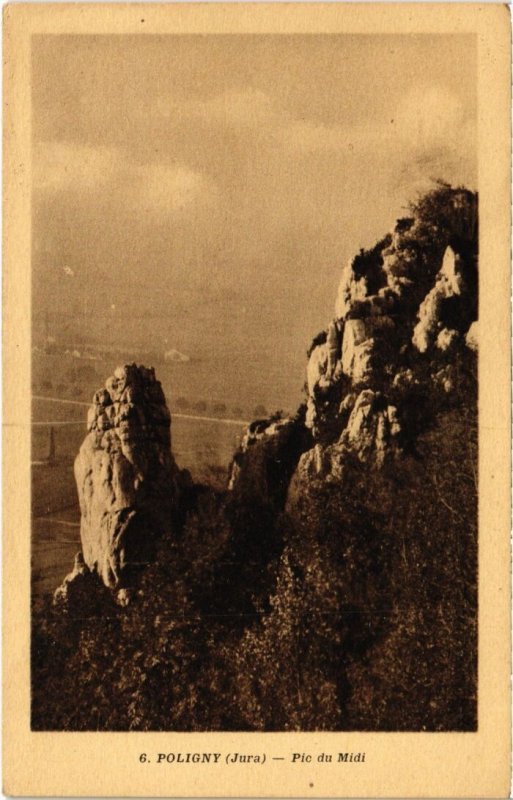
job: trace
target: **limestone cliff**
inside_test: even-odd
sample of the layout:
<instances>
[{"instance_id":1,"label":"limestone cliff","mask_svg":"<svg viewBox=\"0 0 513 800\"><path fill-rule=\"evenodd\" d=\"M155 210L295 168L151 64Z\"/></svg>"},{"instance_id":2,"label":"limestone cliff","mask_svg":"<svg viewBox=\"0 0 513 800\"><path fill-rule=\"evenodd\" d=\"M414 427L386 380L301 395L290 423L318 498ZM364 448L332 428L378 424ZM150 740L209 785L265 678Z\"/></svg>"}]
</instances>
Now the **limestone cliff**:
<instances>
[{"instance_id":1,"label":"limestone cliff","mask_svg":"<svg viewBox=\"0 0 513 800\"><path fill-rule=\"evenodd\" d=\"M339 480L348 453L376 468L414 444L423 410L436 407L442 398L458 389L456 364L462 353L477 349L477 196L465 189L454 189L442 183L411 207L412 216L398 220L392 231L369 250L362 250L343 268L333 319L314 339L307 353L305 429L310 433L302 436L297 468L292 472L288 503L298 492L307 491L314 480ZM272 462L285 461L288 445L283 433L291 422L270 420L251 424L232 470L230 489L248 480L250 461L253 486L260 486L270 462L266 455L272 451ZM259 459L262 467L259 472L254 468Z\"/></svg>"},{"instance_id":2,"label":"limestone cliff","mask_svg":"<svg viewBox=\"0 0 513 800\"><path fill-rule=\"evenodd\" d=\"M477 316L477 197L470 192L442 185L412 207L412 217L399 220L391 233L369 251L361 251L343 269L335 309L335 315L325 331L317 336L310 351L307 369L307 405L306 424L311 430L316 443L312 452L303 455L300 464L306 476L314 472L325 477L339 468L344 451L353 451L362 460L378 464L398 452L401 440L412 435L403 407L409 403L408 389L415 386L427 396L439 389L449 393L454 387L446 361L466 346L475 347L476 336L468 333Z\"/></svg>"}]
</instances>

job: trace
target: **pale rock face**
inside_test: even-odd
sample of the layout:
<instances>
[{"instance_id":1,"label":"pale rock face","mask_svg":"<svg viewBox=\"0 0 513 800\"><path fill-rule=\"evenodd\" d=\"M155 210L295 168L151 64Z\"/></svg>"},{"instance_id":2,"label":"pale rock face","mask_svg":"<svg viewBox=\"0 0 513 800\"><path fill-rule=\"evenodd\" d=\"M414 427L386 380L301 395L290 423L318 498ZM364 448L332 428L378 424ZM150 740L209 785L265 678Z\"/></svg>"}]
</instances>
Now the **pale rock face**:
<instances>
[{"instance_id":1,"label":"pale rock face","mask_svg":"<svg viewBox=\"0 0 513 800\"><path fill-rule=\"evenodd\" d=\"M368 383L372 375L372 357L374 350L375 340L371 338L366 340L354 348L351 358L349 362L348 373L354 383Z\"/></svg>"},{"instance_id":2,"label":"pale rock face","mask_svg":"<svg viewBox=\"0 0 513 800\"><path fill-rule=\"evenodd\" d=\"M373 461L380 466L391 451L391 445L401 430L396 407L391 405L381 408L379 404L380 396L372 390L368 389L361 392L357 399L347 425L340 438L340 442L358 455L362 461Z\"/></svg>"},{"instance_id":3,"label":"pale rock face","mask_svg":"<svg viewBox=\"0 0 513 800\"><path fill-rule=\"evenodd\" d=\"M369 381L372 375L372 359L375 343L374 338L369 338L352 348L348 348L349 354L346 350L347 360L347 375L356 383L365 383Z\"/></svg>"},{"instance_id":4,"label":"pale rock face","mask_svg":"<svg viewBox=\"0 0 513 800\"><path fill-rule=\"evenodd\" d=\"M442 327L440 320L443 302L449 298L461 295L463 287L463 279L459 268L460 266L459 259L449 245L444 254L442 266L436 278L435 285L424 299L419 308L418 315L418 322L414 329L412 340L417 349L424 354L435 342Z\"/></svg>"},{"instance_id":5,"label":"pale rock face","mask_svg":"<svg viewBox=\"0 0 513 800\"><path fill-rule=\"evenodd\" d=\"M360 301L366 299L367 295L367 283L364 275L357 279L353 269L353 261L351 260L343 268L335 305L335 314L338 319L345 319L352 307L355 301Z\"/></svg>"},{"instance_id":6,"label":"pale rock face","mask_svg":"<svg viewBox=\"0 0 513 800\"><path fill-rule=\"evenodd\" d=\"M326 342L315 347L311 353L307 367L307 387L308 393L306 418L305 423L308 428L313 429L317 418L316 398L323 395L339 378L342 369L340 360L341 350L341 340L340 327L337 321L332 321L328 328Z\"/></svg>"},{"instance_id":7,"label":"pale rock face","mask_svg":"<svg viewBox=\"0 0 513 800\"><path fill-rule=\"evenodd\" d=\"M458 331L452 329L444 328L439 332L436 341L436 347L443 352L447 351L453 347L460 338Z\"/></svg>"},{"instance_id":8,"label":"pale rock face","mask_svg":"<svg viewBox=\"0 0 513 800\"><path fill-rule=\"evenodd\" d=\"M399 450L397 437L402 432L397 408L390 404L385 404L380 394L369 389L365 389L356 396L350 392L342 401L340 413L346 412L352 408L347 424L338 441L326 446L318 443L301 455L289 489L287 502L289 510L293 510L302 497L307 496L312 481L336 482L342 479L348 453L356 454L361 461L379 467Z\"/></svg>"},{"instance_id":9,"label":"pale rock face","mask_svg":"<svg viewBox=\"0 0 513 800\"><path fill-rule=\"evenodd\" d=\"M360 319L351 319L346 321L344 332L342 347L342 371L355 382L360 383L366 382L370 379L372 372L372 355L375 342L373 338L369 336L369 326L366 320Z\"/></svg>"},{"instance_id":10,"label":"pale rock face","mask_svg":"<svg viewBox=\"0 0 513 800\"><path fill-rule=\"evenodd\" d=\"M339 409L339 414L342 415L346 413L351 411L353 408L357 398L357 394L353 392L349 392L349 393L345 395L340 404Z\"/></svg>"},{"instance_id":11,"label":"pale rock face","mask_svg":"<svg viewBox=\"0 0 513 800\"><path fill-rule=\"evenodd\" d=\"M172 508L176 505L179 488L179 471L171 454L170 415L160 383L155 378L154 371L133 364L118 369L106 382L105 388L96 393L87 417L88 431L75 462L75 474L81 511L81 537L83 558L88 568L98 573L105 585L110 588L122 586L129 571L143 563L148 557L155 540L170 524Z\"/></svg>"},{"instance_id":12,"label":"pale rock face","mask_svg":"<svg viewBox=\"0 0 513 800\"><path fill-rule=\"evenodd\" d=\"M343 267L336 303L336 318L315 341L323 342L312 353L307 370L308 387L306 424L317 444L301 456L297 471L330 479L341 467L350 450L368 464L381 465L388 454L395 454L414 432L410 413L399 414L398 409L384 397L389 391L399 407L416 401L410 389L423 386L429 394L435 386L445 392L452 392L456 382L455 374L439 369L461 342L463 328L475 307L474 285L475 275L474 241L477 234L477 198L465 191L448 193L439 209L443 223L438 225L432 215L434 209L422 202L413 207L412 216L398 220L392 233L383 238L372 250L362 251ZM433 363L441 362L429 377L413 353L408 338L421 353L429 352ZM477 325L473 325L466 336L467 345L475 349ZM461 243L461 256L445 243L449 241Z\"/></svg>"},{"instance_id":13,"label":"pale rock face","mask_svg":"<svg viewBox=\"0 0 513 800\"><path fill-rule=\"evenodd\" d=\"M477 353L478 348L479 326L477 319L471 325L465 337L466 346Z\"/></svg>"},{"instance_id":14,"label":"pale rock face","mask_svg":"<svg viewBox=\"0 0 513 800\"><path fill-rule=\"evenodd\" d=\"M361 319L351 319L346 321L344 329L344 333L342 345L342 366L343 372L348 376L352 378L355 372L362 372L362 366L358 364L360 354L358 349L368 338L365 320Z\"/></svg>"},{"instance_id":15,"label":"pale rock face","mask_svg":"<svg viewBox=\"0 0 513 800\"><path fill-rule=\"evenodd\" d=\"M307 401L305 421L305 426L310 430L314 429L317 418L317 410L315 402L312 396L308 396Z\"/></svg>"},{"instance_id":16,"label":"pale rock face","mask_svg":"<svg viewBox=\"0 0 513 800\"><path fill-rule=\"evenodd\" d=\"M341 350L341 338L339 325L336 320L332 320L328 328L326 345L328 360L328 371L329 377L333 376L338 362L340 358Z\"/></svg>"},{"instance_id":17,"label":"pale rock face","mask_svg":"<svg viewBox=\"0 0 513 800\"><path fill-rule=\"evenodd\" d=\"M460 295L463 288L463 278L461 274L460 263L460 257L455 254L452 247L448 246L445 251L441 268L437 277L437 282L442 279L447 285L447 292L448 296Z\"/></svg>"},{"instance_id":18,"label":"pale rock face","mask_svg":"<svg viewBox=\"0 0 513 800\"><path fill-rule=\"evenodd\" d=\"M372 376L372 359L377 337L386 336L388 331L394 327L394 322L390 317L384 315L368 317L364 319L350 319L345 322L342 344L342 353L341 357L342 371L356 383L366 383Z\"/></svg>"},{"instance_id":19,"label":"pale rock face","mask_svg":"<svg viewBox=\"0 0 513 800\"><path fill-rule=\"evenodd\" d=\"M327 342L314 348L310 356L307 367L307 380L308 392L310 396L313 396L315 387L318 384L322 377L326 376L328 369L328 349Z\"/></svg>"}]
</instances>

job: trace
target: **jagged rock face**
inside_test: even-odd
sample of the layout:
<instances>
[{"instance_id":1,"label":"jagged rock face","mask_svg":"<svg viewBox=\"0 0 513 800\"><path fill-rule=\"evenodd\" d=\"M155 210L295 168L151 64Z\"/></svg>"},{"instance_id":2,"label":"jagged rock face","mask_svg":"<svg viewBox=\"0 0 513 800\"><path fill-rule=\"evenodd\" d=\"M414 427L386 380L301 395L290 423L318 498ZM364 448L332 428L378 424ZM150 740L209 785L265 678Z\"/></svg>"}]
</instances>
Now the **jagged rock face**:
<instances>
[{"instance_id":1,"label":"jagged rock face","mask_svg":"<svg viewBox=\"0 0 513 800\"><path fill-rule=\"evenodd\" d=\"M317 480L332 482L342 478L346 456L350 454L357 457L360 461L379 467L399 452L399 439L401 432L401 427L398 410L394 405L388 404L380 393L365 388L357 395L347 394L342 404L341 414L350 412L347 422L338 440L327 446L318 443L302 454L289 488L287 503L289 511L293 509L298 493L306 491L307 487ZM442 382L447 376L438 376Z\"/></svg>"},{"instance_id":2,"label":"jagged rock face","mask_svg":"<svg viewBox=\"0 0 513 800\"><path fill-rule=\"evenodd\" d=\"M373 358L379 341L388 336L395 326L393 319L388 316L385 315L360 319L349 319L345 322L342 349L342 371L356 384L371 382L374 369Z\"/></svg>"},{"instance_id":3,"label":"jagged rock face","mask_svg":"<svg viewBox=\"0 0 513 800\"><path fill-rule=\"evenodd\" d=\"M355 302L360 301L365 301L369 296L367 280L365 275L358 276L356 273L354 260L350 260L343 268L335 305L335 313L337 318L342 319L346 318L352 309Z\"/></svg>"},{"instance_id":4,"label":"jagged rock face","mask_svg":"<svg viewBox=\"0 0 513 800\"><path fill-rule=\"evenodd\" d=\"M373 460L380 467L393 452L393 448L401 431L397 407L389 404L385 404L381 395L370 390L364 390L359 394L352 411L348 422L339 442L357 454L361 461Z\"/></svg>"},{"instance_id":5,"label":"jagged rock face","mask_svg":"<svg viewBox=\"0 0 513 800\"><path fill-rule=\"evenodd\" d=\"M258 420L249 425L232 462L228 489L237 497L250 496L269 504L279 506L283 503L291 475L295 469L300 455L310 444L310 438L303 421L303 413L295 417Z\"/></svg>"},{"instance_id":6,"label":"jagged rock face","mask_svg":"<svg viewBox=\"0 0 513 800\"><path fill-rule=\"evenodd\" d=\"M414 207L412 216L398 221L393 231L369 251L362 250L343 269L335 307L336 315L325 333L314 339L307 368L307 411L305 423L316 441L327 450L322 456L316 448L302 456L299 466L307 474L326 474L326 469L336 469L348 448L362 459L378 465L385 463L387 451L396 454L401 413L396 397L413 386L419 389L424 381L427 392L437 388L448 394L456 387L454 377L447 369L447 360L465 344L475 349L476 337L470 327L477 314L477 196L463 189L454 190L444 184L423 198ZM411 368L421 353L434 359L432 374Z\"/></svg>"},{"instance_id":7,"label":"jagged rock face","mask_svg":"<svg viewBox=\"0 0 513 800\"><path fill-rule=\"evenodd\" d=\"M421 304L418 313L419 321L414 329L412 340L416 348L423 353L434 345L442 350L447 350L458 336L458 332L444 327L442 320L444 303L453 298L460 299L464 291L464 281L461 268L461 259L454 252L449 245L445 251L441 268L436 278L435 284Z\"/></svg>"},{"instance_id":8,"label":"jagged rock face","mask_svg":"<svg viewBox=\"0 0 513 800\"><path fill-rule=\"evenodd\" d=\"M154 370L134 365L119 367L106 382L105 388L96 393L88 413L88 431L75 462L75 474L81 510L81 536L83 559L88 568L98 573L105 585L111 589L129 584L134 571L151 559L156 538L165 530L169 530L179 491L179 471L171 454L170 415L160 383L156 380Z\"/></svg>"},{"instance_id":9,"label":"jagged rock face","mask_svg":"<svg viewBox=\"0 0 513 800\"><path fill-rule=\"evenodd\" d=\"M326 342L313 348L311 352L307 367L307 388L308 394L306 412L306 426L315 431L324 406L329 405L331 390L338 385L342 377L341 344L341 327L332 322L329 327L328 334L332 331L331 340L327 338Z\"/></svg>"}]
</instances>

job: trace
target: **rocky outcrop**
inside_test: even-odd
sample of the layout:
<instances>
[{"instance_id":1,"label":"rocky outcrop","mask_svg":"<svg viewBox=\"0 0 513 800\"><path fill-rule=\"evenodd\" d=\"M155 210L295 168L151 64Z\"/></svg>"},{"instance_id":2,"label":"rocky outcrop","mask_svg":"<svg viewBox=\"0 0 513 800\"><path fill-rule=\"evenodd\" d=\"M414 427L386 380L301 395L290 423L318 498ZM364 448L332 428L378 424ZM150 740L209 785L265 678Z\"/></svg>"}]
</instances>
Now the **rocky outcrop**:
<instances>
[{"instance_id":1,"label":"rocky outcrop","mask_svg":"<svg viewBox=\"0 0 513 800\"><path fill-rule=\"evenodd\" d=\"M282 418L277 416L255 421L249 425L235 454L230 470L229 489L237 499L250 497L255 501L278 508L283 505L291 475L294 471L301 453L311 445L311 438L304 424L304 408L294 417Z\"/></svg>"},{"instance_id":2,"label":"rocky outcrop","mask_svg":"<svg viewBox=\"0 0 513 800\"><path fill-rule=\"evenodd\" d=\"M376 465L381 466L387 457L391 456L401 430L397 407L388 403L380 394L369 389L361 392L356 401L347 424L340 439L341 443L354 452L363 461L373 460Z\"/></svg>"},{"instance_id":3,"label":"rocky outcrop","mask_svg":"<svg viewBox=\"0 0 513 800\"><path fill-rule=\"evenodd\" d=\"M95 394L87 419L88 432L75 462L75 473L81 512L81 537L83 561L86 567L99 575L105 586L117 589L129 585L140 567L152 559L155 543L162 532L169 530L172 525L173 511L178 503L180 475L171 453L170 415L160 383L156 380L154 370L132 364L118 368L102 389Z\"/></svg>"},{"instance_id":4,"label":"rocky outcrop","mask_svg":"<svg viewBox=\"0 0 513 800\"><path fill-rule=\"evenodd\" d=\"M120 368L96 395L88 416L88 432L75 465L80 500L82 551L55 596L55 612L32 646L35 702L34 730L65 729L146 730L475 730L477 559L477 231L474 194L444 186L419 202L372 250L362 251L344 268L335 314L310 345L306 370L306 401L295 416L276 415L250 423L234 456L226 492L188 483L171 456L170 415L154 371L132 365ZM62 639L55 636L63 610ZM140 580L138 571L154 559Z\"/></svg>"},{"instance_id":5,"label":"rocky outcrop","mask_svg":"<svg viewBox=\"0 0 513 800\"><path fill-rule=\"evenodd\" d=\"M464 279L462 273L462 259L455 254L452 248L448 246L445 251L441 268L436 278L434 285L421 304L418 313L418 322L414 329L412 340L416 348L423 353L434 346L442 350L448 349L458 336L458 331L449 329L443 325L444 311L444 304L455 298L460 299L464 291Z\"/></svg>"},{"instance_id":6,"label":"rocky outcrop","mask_svg":"<svg viewBox=\"0 0 513 800\"><path fill-rule=\"evenodd\" d=\"M379 342L388 337L396 325L390 316L383 315L358 319L349 319L345 322L341 357L342 371L356 384L370 383L375 367L373 361L378 350Z\"/></svg>"},{"instance_id":7,"label":"rocky outcrop","mask_svg":"<svg viewBox=\"0 0 513 800\"><path fill-rule=\"evenodd\" d=\"M458 389L459 373L453 362L475 358L477 303L477 195L442 185L413 205L411 216L398 220L392 232L367 251L361 250L343 269L333 317L311 343L306 371L306 402L294 417L275 416L251 422L234 457L230 470L228 507L260 508L271 518L302 493L307 495L316 481L338 482L351 459L378 469L410 447L430 406L443 404ZM132 364L118 369L95 396L88 414L88 433L76 461L75 470L81 509L82 560L59 596L69 596L69 584L83 578L87 570L99 576L104 586L117 590L119 603L127 602L136 572L152 559L156 540L173 526L173 517L186 486L171 454L170 416L162 390L153 370Z\"/></svg>"},{"instance_id":8,"label":"rocky outcrop","mask_svg":"<svg viewBox=\"0 0 513 800\"><path fill-rule=\"evenodd\" d=\"M398 220L393 230L368 251L362 249L343 269L335 307L335 316L313 341L307 353L306 382L306 412L302 420L269 420L252 423L234 460L229 488L244 487L259 497L273 494L273 482L286 480L286 471L279 468L288 447L290 431L294 430L299 446L297 466L291 474L287 502L290 510L292 496L309 491L313 480L338 481L350 456L376 469L400 455L404 447L414 450L414 440L422 425L421 415L430 407L440 403L457 388L458 378L451 361L462 351L476 348L472 325L477 316L477 196L464 189L457 189L441 184L412 207L412 216Z\"/></svg>"},{"instance_id":9,"label":"rocky outcrop","mask_svg":"<svg viewBox=\"0 0 513 800\"><path fill-rule=\"evenodd\" d=\"M439 390L449 394L456 386L446 361L465 343L475 349L476 338L470 329L477 314L477 197L473 193L442 184L412 207L412 216L397 221L393 231L368 251L362 250L344 267L335 305L336 315L323 336L316 337L311 349L307 369L307 411L305 424L311 430L315 445L311 452L303 454L298 468L306 474L327 475L331 469L337 472L346 452L352 451L360 459L379 466L400 451L398 444L409 431L401 406L401 396L407 397L414 386L417 392ZM419 355L435 359L427 373ZM325 449L321 454L317 443Z\"/></svg>"},{"instance_id":10,"label":"rocky outcrop","mask_svg":"<svg viewBox=\"0 0 513 800\"><path fill-rule=\"evenodd\" d=\"M307 493L317 481L328 482L336 482L342 479L348 456L356 457L360 461L374 467L381 467L387 459L393 458L400 450L400 437L402 430L397 408L393 405L387 403L382 394L365 388L357 396L348 393L341 404L340 413L347 421L338 439L332 444L324 445L318 442L310 449L302 453L290 484L287 500L287 510L293 512L298 496Z\"/></svg>"}]
</instances>

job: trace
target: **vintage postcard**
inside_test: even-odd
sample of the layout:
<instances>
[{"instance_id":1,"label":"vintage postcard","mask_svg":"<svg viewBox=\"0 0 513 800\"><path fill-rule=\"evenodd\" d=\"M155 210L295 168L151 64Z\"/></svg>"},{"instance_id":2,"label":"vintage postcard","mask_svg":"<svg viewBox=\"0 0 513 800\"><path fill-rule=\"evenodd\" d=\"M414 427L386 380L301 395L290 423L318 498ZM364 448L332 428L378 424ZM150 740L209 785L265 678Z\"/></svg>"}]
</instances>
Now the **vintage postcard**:
<instances>
[{"instance_id":1,"label":"vintage postcard","mask_svg":"<svg viewBox=\"0 0 513 800\"><path fill-rule=\"evenodd\" d=\"M510 782L510 20L508 7L497 4L21 4L4 8L4 793L15 796L508 797Z\"/></svg>"}]
</instances>

